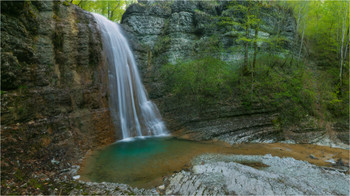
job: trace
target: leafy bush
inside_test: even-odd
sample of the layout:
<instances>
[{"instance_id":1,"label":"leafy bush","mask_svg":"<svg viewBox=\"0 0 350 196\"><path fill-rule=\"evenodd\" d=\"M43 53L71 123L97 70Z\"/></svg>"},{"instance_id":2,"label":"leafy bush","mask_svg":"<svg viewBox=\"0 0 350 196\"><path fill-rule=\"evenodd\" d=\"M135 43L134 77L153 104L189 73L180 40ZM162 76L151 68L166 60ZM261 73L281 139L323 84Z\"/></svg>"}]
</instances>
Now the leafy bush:
<instances>
[{"instance_id":1,"label":"leafy bush","mask_svg":"<svg viewBox=\"0 0 350 196\"><path fill-rule=\"evenodd\" d=\"M303 121L309 116L313 116L327 120L341 116L347 116L349 111L348 105L349 101L349 91L348 90L341 94L336 90L336 80L331 80L336 77L336 69L333 74L330 70L324 71L322 70L318 71L310 65L305 65L302 61L298 61L291 57L283 57L279 55L266 54L266 53L258 56L255 70L249 70L253 75L244 76L240 74L243 70L234 68L239 66L226 63L216 58L212 57L197 58L196 60L186 61L181 61L175 64L169 64L162 67L162 76L166 82L169 92L174 95L193 103L214 102L231 98L235 100L241 100L241 104L249 110L252 105L258 104L275 108L279 113L278 118L274 120L274 124L281 126L296 124ZM348 85L348 79L343 81Z\"/></svg>"},{"instance_id":2,"label":"leafy bush","mask_svg":"<svg viewBox=\"0 0 350 196\"><path fill-rule=\"evenodd\" d=\"M323 109L329 111L328 118L335 118L343 116L347 116L348 118L349 112L349 78L344 76L343 84L340 88L339 83L338 77L339 72L338 68L327 68L320 76L321 79L319 81L321 87L322 85L322 89L320 89L321 98L321 102Z\"/></svg>"},{"instance_id":3,"label":"leafy bush","mask_svg":"<svg viewBox=\"0 0 350 196\"><path fill-rule=\"evenodd\" d=\"M252 82L251 76L246 76L241 78L240 87L241 97L244 105L250 106L253 103L259 103L264 105L269 104L276 108L280 114L277 122L282 125L298 122L309 115L314 115L314 104L316 101L316 96L315 89L312 88L310 73L306 71L302 62L294 61L290 58L284 58L277 55L266 55L258 56L256 68L254 71L254 81Z\"/></svg>"},{"instance_id":4,"label":"leafy bush","mask_svg":"<svg viewBox=\"0 0 350 196\"><path fill-rule=\"evenodd\" d=\"M200 101L209 101L215 98L220 97L225 94L229 94L231 90L230 82L232 81L234 72L230 69L229 65L222 61L218 59L211 57L205 57L195 60L189 61L179 62L175 64L171 64L165 65L162 69L163 76L167 83L171 92L172 93L178 96L185 96L193 98Z\"/></svg>"}]
</instances>

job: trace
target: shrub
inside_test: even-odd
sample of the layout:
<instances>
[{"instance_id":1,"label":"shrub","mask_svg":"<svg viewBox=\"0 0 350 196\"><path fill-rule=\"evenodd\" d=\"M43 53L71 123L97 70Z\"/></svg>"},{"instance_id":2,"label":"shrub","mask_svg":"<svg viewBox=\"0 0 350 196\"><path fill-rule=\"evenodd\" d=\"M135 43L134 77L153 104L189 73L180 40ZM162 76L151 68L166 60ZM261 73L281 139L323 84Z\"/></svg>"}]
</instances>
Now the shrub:
<instances>
[{"instance_id":1,"label":"shrub","mask_svg":"<svg viewBox=\"0 0 350 196\"><path fill-rule=\"evenodd\" d=\"M175 64L170 64L163 66L162 70L163 76L166 81L170 91L174 94L178 96L184 96L193 98L197 100L204 101L210 101L214 98L222 97L222 95L230 93L231 91L230 81L232 81L234 72L230 69L229 65L222 61L218 59L211 57L205 57L194 60L179 62Z\"/></svg>"},{"instance_id":2,"label":"shrub","mask_svg":"<svg viewBox=\"0 0 350 196\"><path fill-rule=\"evenodd\" d=\"M241 97L244 105L249 106L253 103L259 103L265 105L269 104L277 109L280 114L277 122L283 125L298 122L309 115L314 115L314 104L316 101L316 96L315 89L312 88L310 72L306 71L302 62L294 61L290 58L286 58L276 55L265 54L258 57L256 67L254 71L254 80L253 82L251 76L246 76L241 78L240 87Z\"/></svg>"}]
</instances>

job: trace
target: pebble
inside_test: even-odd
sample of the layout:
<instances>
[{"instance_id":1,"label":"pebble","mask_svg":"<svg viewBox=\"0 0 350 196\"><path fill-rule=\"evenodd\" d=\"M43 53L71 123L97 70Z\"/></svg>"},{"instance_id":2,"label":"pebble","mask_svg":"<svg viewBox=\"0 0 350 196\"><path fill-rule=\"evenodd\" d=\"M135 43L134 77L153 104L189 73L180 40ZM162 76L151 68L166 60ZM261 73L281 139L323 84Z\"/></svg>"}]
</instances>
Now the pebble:
<instances>
[{"instance_id":1,"label":"pebble","mask_svg":"<svg viewBox=\"0 0 350 196\"><path fill-rule=\"evenodd\" d=\"M52 164L59 164L60 162L56 160L55 159L54 157L51 161Z\"/></svg>"},{"instance_id":2,"label":"pebble","mask_svg":"<svg viewBox=\"0 0 350 196\"><path fill-rule=\"evenodd\" d=\"M76 180L80 178L80 175L77 175L72 177L74 178L72 179Z\"/></svg>"},{"instance_id":3,"label":"pebble","mask_svg":"<svg viewBox=\"0 0 350 196\"><path fill-rule=\"evenodd\" d=\"M330 159L325 161L326 162L328 162L334 164L336 163L334 159Z\"/></svg>"},{"instance_id":4,"label":"pebble","mask_svg":"<svg viewBox=\"0 0 350 196\"><path fill-rule=\"evenodd\" d=\"M317 158L312 154L311 154L308 156L312 159L318 160L318 158Z\"/></svg>"},{"instance_id":5,"label":"pebble","mask_svg":"<svg viewBox=\"0 0 350 196\"><path fill-rule=\"evenodd\" d=\"M157 188L160 190L164 190L165 189L165 185L162 185Z\"/></svg>"}]
</instances>

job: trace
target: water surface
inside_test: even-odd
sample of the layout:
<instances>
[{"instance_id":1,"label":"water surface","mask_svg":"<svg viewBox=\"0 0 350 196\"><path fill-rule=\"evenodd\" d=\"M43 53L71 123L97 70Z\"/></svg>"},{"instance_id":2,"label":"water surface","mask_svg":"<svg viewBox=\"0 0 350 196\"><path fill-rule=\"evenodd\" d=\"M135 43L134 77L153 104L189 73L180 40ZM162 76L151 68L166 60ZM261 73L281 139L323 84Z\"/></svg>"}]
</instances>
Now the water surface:
<instances>
[{"instance_id":1,"label":"water surface","mask_svg":"<svg viewBox=\"0 0 350 196\"><path fill-rule=\"evenodd\" d=\"M122 142L117 142L103 149L97 151L87 158L86 163L81 171L82 180L87 180L99 182L113 182L124 183L139 187L146 188L161 184L163 176L168 175L174 172L179 171L185 167L190 167L190 161L194 156L208 152L226 153L230 148L220 144L203 143L180 139L165 137L161 138L156 138L136 139L132 141Z\"/></svg>"},{"instance_id":2,"label":"water surface","mask_svg":"<svg viewBox=\"0 0 350 196\"><path fill-rule=\"evenodd\" d=\"M182 170L190 168L191 161L195 156L206 153L232 154L259 155L272 154L273 156L286 157L292 157L298 160L305 160L313 164L321 166L331 166L327 160L332 159L336 160L340 158L347 164L349 164L349 150L306 144L284 144L280 143L268 144L239 144L231 146L224 143L216 142L199 142L181 139L166 137L152 137L150 138L140 138L129 141L125 141L117 142L102 149L96 151L86 158L80 172L81 180L100 182L115 182L128 184L135 187L144 188L151 188L163 184L163 177ZM256 163L240 163L251 167L258 168L267 167ZM318 159L311 158L310 153L311 154Z\"/></svg>"}]
</instances>

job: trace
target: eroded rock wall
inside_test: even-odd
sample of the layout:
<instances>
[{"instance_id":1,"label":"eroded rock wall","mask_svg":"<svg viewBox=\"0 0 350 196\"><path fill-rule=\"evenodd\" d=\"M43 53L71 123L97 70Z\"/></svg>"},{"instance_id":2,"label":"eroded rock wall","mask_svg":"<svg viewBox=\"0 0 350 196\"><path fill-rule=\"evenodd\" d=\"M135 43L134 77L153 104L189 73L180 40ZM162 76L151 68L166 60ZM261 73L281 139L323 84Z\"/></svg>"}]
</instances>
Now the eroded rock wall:
<instances>
[{"instance_id":1,"label":"eroded rock wall","mask_svg":"<svg viewBox=\"0 0 350 196\"><path fill-rule=\"evenodd\" d=\"M116 138L108 107L107 74L107 66L104 65L101 38L92 15L71 4L54 1L7 1L1 3L1 128L1 175L3 180L15 180L24 176L42 175L42 179L54 175L56 171L76 163L90 149L113 142Z\"/></svg>"},{"instance_id":2,"label":"eroded rock wall","mask_svg":"<svg viewBox=\"0 0 350 196\"><path fill-rule=\"evenodd\" d=\"M274 108L257 104L247 107L242 102L241 98L237 94L229 100L219 100L214 104L197 105L189 101L177 98L168 93L164 81L160 76L162 66L169 63L175 63L179 60L192 59L197 56L209 54L207 49L216 44L224 49L220 52L213 55L227 62L237 62L243 59L244 49L238 35L245 32L242 28L235 31L219 23L218 19L227 8L227 1L220 2L208 1L175 1L171 2L153 1L141 1L140 3L132 5L128 8L123 16L122 23L126 34L133 48L144 83L151 99L156 102L171 132L180 130L183 134L188 134L193 138L201 140L217 138L230 142L269 141L276 141L283 140L284 136L273 126L273 120L279 112ZM293 43L295 35L295 21L288 10L275 7L266 7L261 10L262 23L259 33L260 38L265 38L279 34L287 39L283 45L286 51L293 52ZM258 42L259 50L264 50L267 46ZM244 17L243 13L236 12L235 17L240 18ZM255 31L251 30L250 34L254 35ZM284 17L276 17L282 13ZM212 42L213 38L217 42ZM235 52L230 49L234 48Z\"/></svg>"}]
</instances>

